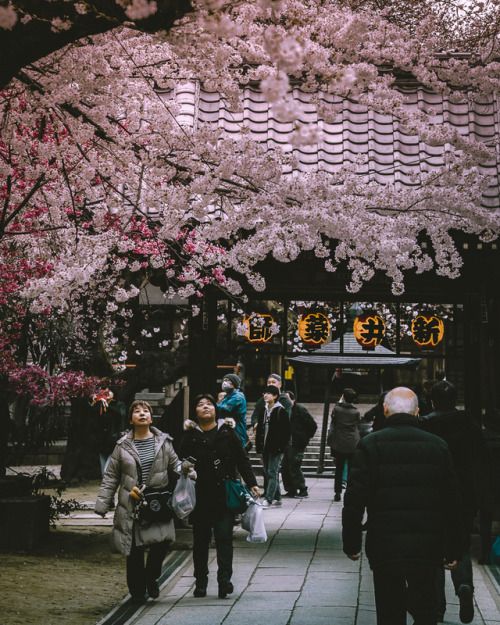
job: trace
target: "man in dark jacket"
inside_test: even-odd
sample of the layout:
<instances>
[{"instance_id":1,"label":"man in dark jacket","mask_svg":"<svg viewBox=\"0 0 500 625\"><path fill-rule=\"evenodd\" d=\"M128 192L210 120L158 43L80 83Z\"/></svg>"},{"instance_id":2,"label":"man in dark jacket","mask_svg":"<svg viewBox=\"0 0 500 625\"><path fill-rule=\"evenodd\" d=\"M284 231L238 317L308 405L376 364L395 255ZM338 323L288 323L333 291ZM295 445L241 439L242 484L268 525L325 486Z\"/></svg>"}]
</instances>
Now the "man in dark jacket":
<instances>
[{"instance_id":1,"label":"man in dark jacket","mask_svg":"<svg viewBox=\"0 0 500 625\"><path fill-rule=\"evenodd\" d=\"M417 422L418 404L416 395L408 388L398 387L388 393L384 402L386 427L363 438L354 453L349 481L344 498L343 519L343 550L351 560L359 560L362 543L362 526L365 509L367 513L367 532L365 549L373 575L378 625L405 625L407 610L413 615L415 625L436 625L435 571L439 567L454 568L460 555L460 496L449 450L443 440L420 429Z\"/></svg>"},{"instance_id":2,"label":"man in dark jacket","mask_svg":"<svg viewBox=\"0 0 500 625\"><path fill-rule=\"evenodd\" d=\"M265 488L263 508L278 507L282 506L279 478L279 472L282 458L290 438L290 420L287 412L278 399L279 389L274 385L268 385L265 390L263 396L266 404L264 413L260 415L256 430L256 451L262 454L262 461L265 480Z\"/></svg>"},{"instance_id":3,"label":"man in dark jacket","mask_svg":"<svg viewBox=\"0 0 500 625\"><path fill-rule=\"evenodd\" d=\"M267 386L275 386L278 390L278 400L288 413L289 417L291 416L292 404L287 394L281 390L282 384L282 380L281 376L275 373L271 373L268 377L267 382ZM262 395L256 402L251 418L251 424L255 431L259 419L264 413L266 404Z\"/></svg>"},{"instance_id":4,"label":"man in dark jacket","mask_svg":"<svg viewBox=\"0 0 500 625\"><path fill-rule=\"evenodd\" d=\"M282 464L282 478L287 497L292 497L303 498L308 497L308 490L306 484L304 475L301 468L304 452L310 440L314 435L317 429L317 425L315 420L306 408L295 402L295 395L290 391L286 391L292 404L291 419L290 418L291 437L290 442L285 451Z\"/></svg>"},{"instance_id":5,"label":"man in dark jacket","mask_svg":"<svg viewBox=\"0 0 500 625\"><path fill-rule=\"evenodd\" d=\"M468 413L456 409L457 393L455 386L447 380L441 380L433 385L431 392L432 412L419 420L420 426L426 431L436 435L443 439L449 447L458 481L462 502L462 514L465 527L464 531L463 556L455 570L450 574L460 603L460 620L464 623L470 623L474 617L473 598L473 576L470 552L470 535L472 531L473 522L479 508L481 489L485 488L488 482L489 474L487 459L487 449L480 427L474 423ZM446 608L444 571L437 572L436 588L438 595L438 622L442 622Z\"/></svg>"}]
</instances>

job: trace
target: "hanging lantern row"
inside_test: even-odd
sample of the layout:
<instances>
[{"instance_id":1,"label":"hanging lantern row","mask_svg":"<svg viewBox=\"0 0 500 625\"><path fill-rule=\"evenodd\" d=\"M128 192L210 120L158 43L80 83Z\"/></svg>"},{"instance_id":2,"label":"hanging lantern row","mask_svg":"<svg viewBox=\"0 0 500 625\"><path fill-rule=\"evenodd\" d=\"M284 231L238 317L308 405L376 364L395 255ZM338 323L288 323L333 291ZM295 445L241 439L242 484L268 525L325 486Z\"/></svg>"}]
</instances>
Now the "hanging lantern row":
<instances>
[{"instance_id":1,"label":"hanging lantern row","mask_svg":"<svg viewBox=\"0 0 500 625\"><path fill-rule=\"evenodd\" d=\"M381 344L386 332L386 326L382 317L375 312L366 312L356 318L353 325L353 333L358 343L364 348L370 350ZM237 329L237 333L245 337L249 342L260 344L269 342L273 335L278 333L280 329L270 314L253 313L245 317ZM329 336L331 327L329 319L323 313L311 313L301 316L298 322L298 332L305 345L319 346L326 342ZM440 318L433 316L419 315L412 321L411 332L414 342L421 347L436 346L444 337L444 323Z\"/></svg>"}]
</instances>

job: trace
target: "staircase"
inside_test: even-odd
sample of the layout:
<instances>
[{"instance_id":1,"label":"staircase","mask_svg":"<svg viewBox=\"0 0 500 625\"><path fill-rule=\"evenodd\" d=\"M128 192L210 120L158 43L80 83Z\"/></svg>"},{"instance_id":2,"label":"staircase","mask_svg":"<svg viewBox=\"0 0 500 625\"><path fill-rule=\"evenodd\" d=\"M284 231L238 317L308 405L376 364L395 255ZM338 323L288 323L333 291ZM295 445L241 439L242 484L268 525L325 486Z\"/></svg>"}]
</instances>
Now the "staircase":
<instances>
[{"instance_id":1,"label":"staircase","mask_svg":"<svg viewBox=\"0 0 500 625\"><path fill-rule=\"evenodd\" d=\"M324 404L316 403L303 403L302 405L308 410L315 420L318 426L315 436L311 439L309 444L305 451L302 466L302 470L305 476L313 477L330 478L334 478L334 464L328 444L325 449L324 468L322 473L318 474L317 470L320 454L320 445L322 426ZM255 452L255 445L249 454L254 471L256 475L262 475L261 456ZM250 425L252 412L254 411L255 402L247 404L247 424Z\"/></svg>"}]
</instances>

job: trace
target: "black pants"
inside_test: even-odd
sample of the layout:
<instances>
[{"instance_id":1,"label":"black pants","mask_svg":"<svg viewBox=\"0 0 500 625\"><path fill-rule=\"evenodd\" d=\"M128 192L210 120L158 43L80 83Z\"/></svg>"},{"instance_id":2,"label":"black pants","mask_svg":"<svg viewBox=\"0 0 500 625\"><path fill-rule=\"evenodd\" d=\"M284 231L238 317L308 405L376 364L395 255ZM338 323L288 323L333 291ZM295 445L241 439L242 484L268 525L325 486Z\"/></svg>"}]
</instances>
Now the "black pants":
<instances>
[{"instance_id":1,"label":"black pants","mask_svg":"<svg viewBox=\"0 0 500 625\"><path fill-rule=\"evenodd\" d=\"M144 595L148 584L156 580L160 577L162 569L162 565L169 547L170 541L152 544L147 547L136 545L134 536L131 552L126 561L126 569L127 583L130 594L134 597L140 597ZM146 563L144 557L147 548L148 552Z\"/></svg>"},{"instance_id":2,"label":"black pants","mask_svg":"<svg viewBox=\"0 0 500 625\"><path fill-rule=\"evenodd\" d=\"M209 570L208 566L209 548L213 529L218 567L217 580L219 584L231 581L233 556L233 537L234 515L227 510L220 518L215 518L209 514L198 513L192 515L193 531L193 552L194 574L198 588L207 588Z\"/></svg>"},{"instance_id":3,"label":"black pants","mask_svg":"<svg viewBox=\"0 0 500 625\"><path fill-rule=\"evenodd\" d=\"M281 467L283 486L287 492L294 492L306 490L306 482L301 467L304 454L304 450L299 449L290 444L286 448L283 458Z\"/></svg>"},{"instance_id":4,"label":"black pants","mask_svg":"<svg viewBox=\"0 0 500 625\"><path fill-rule=\"evenodd\" d=\"M349 475L351 461L353 457L354 453L346 453L337 451L332 449L332 454L335 458L335 480L334 489L336 495L341 495L342 491L342 485L344 469L345 463L347 463L347 471Z\"/></svg>"},{"instance_id":5,"label":"black pants","mask_svg":"<svg viewBox=\"0 0 500 625\"><path fill-rule=\"evenodd\" d=\"M436 625L437 621L436 597L434 583L437 568L433 565L410 565L406 566L390 566L373 569L373 575L377 620L377 625L406 625L407 611L413 616L414 625Z\"/></svg>"}]
</instances>

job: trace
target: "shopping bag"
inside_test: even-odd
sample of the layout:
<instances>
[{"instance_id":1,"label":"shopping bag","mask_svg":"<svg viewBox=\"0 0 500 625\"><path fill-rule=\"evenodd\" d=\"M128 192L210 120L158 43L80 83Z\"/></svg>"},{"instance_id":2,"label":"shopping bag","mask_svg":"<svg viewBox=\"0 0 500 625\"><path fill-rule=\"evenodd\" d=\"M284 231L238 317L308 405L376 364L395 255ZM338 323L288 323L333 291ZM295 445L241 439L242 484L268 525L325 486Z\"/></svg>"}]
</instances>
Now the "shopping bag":
<instances>
[{"instance_id":1,"label":"shopping bag","mask_svg":"<svg viewBox=\"0 0 500 625\"><path fill-rule=\"evenodd\" d=\"M226 503L228 510L236 514L244 513L247 508L249 500L252 500L252 495L250 490L238 480L233 480L228 478L225 483L226 495Z\"/></svg>"},{"instance_id":2,"label":"shopping bag","mask_svg":"<svg viewBox=\"0 0 500 625\"><path fill-rule=\"evenodd\" d=\"M267 534L265 528L262 510L262 508L256 501L251 501L241 519L241 527L249 533L246 539L248 542L257 543L267 542Z\"/></svg>"},{"instance_id":3,"label":"shopping bag","mask_svg":"<svg viewBox=\"0 0 500 625\"><path fill-rule=\"evenodd\" d=\"M183 474L182 473L173 492L171 505L177 516L182 519L188 516L194 509L196 504L195 483L192 479Z\"/></svg>"},{"instance_id":4,"label":"shopping bag","mask_svg":"<svg viewBox=\"0 0 500 625\"><path fill-rule=\"evenodd\" d=\"M491 563L500 566L500 534L496 539L493 545L491 550L490 557Z\"/></svg>"}]
</instances>

